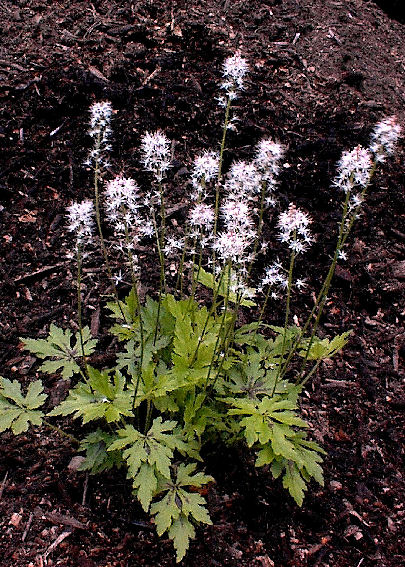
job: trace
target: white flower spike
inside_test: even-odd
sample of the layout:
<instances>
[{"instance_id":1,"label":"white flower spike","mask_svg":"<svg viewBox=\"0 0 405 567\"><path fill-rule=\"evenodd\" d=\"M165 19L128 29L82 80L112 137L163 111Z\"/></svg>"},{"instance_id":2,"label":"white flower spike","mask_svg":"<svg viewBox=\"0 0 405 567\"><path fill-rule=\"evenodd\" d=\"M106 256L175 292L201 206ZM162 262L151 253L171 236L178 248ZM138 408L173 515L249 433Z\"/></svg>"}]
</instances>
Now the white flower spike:
<instances>
[{"instance_id":1,"label":"white flower spike","mask_svg":"<svg viewBox=\"0 0 405 567\"><path fill-rule=\"evenodd\" d=\"M402 130L401 126L397 122L395 116L391 116L377 124L372 132L370 149L373 153L377 161L384 162L386 157L393 154Z\"/></svg>"},{"instance_id":2,"label":"white flower spike","mask_svg":"<svg viewBox=\"0 0 405 567\"><path fill-rule=\"evenodd\" d=\"M93 202L89 200L86 200L81 203L74 202L67 208L68 214L68 231L76 233L77 243L78 245L83 242L92 238L94 225L94 207Z\"/></svg>"},{"instance_id":3,"label":"white flower spike","mask_svg":"<svg viewBox=\"0 0 405 567\"><path fill-rule=\"evenodd\" d=\"M159 131L152 133L148 132L142 137L141 144L141 148L142 156L141 161L145 167L145 169L153 174L157 182L161 182L170 166L170 141L163 132Z\"/></svg>"}]
</instances>

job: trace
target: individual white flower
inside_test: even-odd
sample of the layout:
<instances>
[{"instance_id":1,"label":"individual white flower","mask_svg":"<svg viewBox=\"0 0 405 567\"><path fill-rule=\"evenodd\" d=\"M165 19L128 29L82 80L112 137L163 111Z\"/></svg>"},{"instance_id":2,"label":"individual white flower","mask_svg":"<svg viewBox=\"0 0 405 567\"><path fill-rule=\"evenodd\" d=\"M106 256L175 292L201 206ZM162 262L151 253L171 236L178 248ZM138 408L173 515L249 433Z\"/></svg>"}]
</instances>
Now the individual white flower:
<instances>
[{"instance_id":1,"label":"individual white flower","mask_svg":"<svg viewBox=\"0 0 405 567\"><path fill-rule=\"evenodd\" d=\"M355 194L352 194L350 197L349 204L349 208L351 211L356 209L362 205L364 199L360 196L362 195Z\"/></svg>"},{"instance_id":2,"label":"individual white flower","mask_svg":"<svg viewBox=\"0 0 405 567\"><path fill-rule=\"evenodd\" d=\"M359 145L350 151L344 151L338 164L338 173L334 180L333 185L342 189L346 192L351 191L356 184L362 187L367 186L370 180L370 177L372 165L372 155L370 151Z\"/></svg>"},{"instance_id":3,"label":"individual white flower","mask_svg":"<svg viewBox=\"0 0 405 567\"><path fill-rule=\"evenodd\" d=\"M278 285L282 282L284 278L284 274L282 272L282 268L278 262L266 267L265 271L265 275L263 277L261 281L261 287Z\"/></svg>"},{"instance_id":4,"label":"individual white flower","mask_svg":"<svg viewBox=\"0 0 405 567\"><path fill-rule=\"evenodd\" d=\"M116 286L120 284L123 280L123 277L122 272L120 269L119 272L111 277L114 283Z\"/></svg>"},{"instance_id":5,"label":"individual white flower","mask_svg":"<svg viewBox=\"0 0 405 567\"><path fill-rule=\"evenodd\" d=\"M385 161L386 156L391 155L394 153L398 140L401 134L402 128L397 122L395 116L391 116L380 122L375 127L371 136L371 143L370 148L375 156L376 160L381 162Z\"/></svg>"},{"instance_id":6,"label":"individual white flower","mask_svg":"<svg viewBox=\"0 0 405 567\"><path fill-rule=\"evenodd\" d=\"M235 115L231 118L229 119L227 124L226 125L226 129L232 131L236 132L237 130L237 123L239 120L239 118ZM230 98L232 101L232 97L230 94ZM225 126L225 125L226 124L222 125Z\"/></svg>"},{"instance_id":7,"label":"individual white flower","mask_svg":"<svg viewBox=\"0 0 405 567\"><path fill-rule=\"evenodd\" d=\"M91 238L93 234L94 222L94 207L93 202L89 200L86 200L80 203L75 202L67 208L68 214L68 230L75 233L78 244Z\"/></svg>"},{"instance_id":8,"label":"individual white flower","mask_svg":"<svg viewBox=\"0 0 405 567\"><path fill-rule=\"evenodd\" d=\"M202 229L206 231L211 230L214 224L215 211L212 207L203 203L199 203L193 207L193 208L190 212L189 219L190 225L193 227Z\"/></svg>"},{"instance_id":9,"label":"individual white flower","mask_svg":"<svg viewBox=\"0 0 405 567\"><path fill-rule=\"evenodd\" d=\"M170 168L170 142L166 135L160 131L157 131L153 133L148 132L141 138L141 149L142 155L141 160L147 171L151 172L159 183L163 180L165 172Z\"/></svg>"},{"instance_id":10,"label":"individual white flower","mask_svg":"<svg viewBox=\"0 0 405 567\"><path fill-rule=\"evenodd\" d=\"M298 290L299 291L306 288L307 286L307 282L305 279L299 278L298 278L295 283L295 286Z\"/></svg>"},{"instance_id":11,"label":"individual white flower","mask_svg":"<svg viewBox=\"0 0 405 567\"><path fill-rule=\"evenodd\" d=\"M339 250L338 255L338 259L346 261L347 259L347 253L345 251L341 250Z\"/></svg>"},{"instance_id":12,"label":"individual white flower","mask_svg":"<svg viewBox=\"0 0 405 567\"><path fill-rule=\"evenodd\" d=\"M138 227L140 235L146 238L149 238L155 235L154 227L152 221L144 219L141 223L139 227Z\"/></svg>"}]
</instances>

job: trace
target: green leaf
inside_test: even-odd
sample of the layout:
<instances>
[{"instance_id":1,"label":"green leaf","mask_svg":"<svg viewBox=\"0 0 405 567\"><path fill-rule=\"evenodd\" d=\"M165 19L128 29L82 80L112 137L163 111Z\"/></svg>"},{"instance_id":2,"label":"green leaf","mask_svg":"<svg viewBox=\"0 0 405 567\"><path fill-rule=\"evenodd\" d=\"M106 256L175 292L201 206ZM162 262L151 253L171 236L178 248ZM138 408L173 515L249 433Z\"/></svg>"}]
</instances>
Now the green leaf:
<instances>
[{"instance_id":1,"label":"green leaf","mask_svg":"<svg viewBox=\"0 0 405 567\"><path fill-rule=\"evenodd\" d=\"M180 562L184 557L189 547L189 541L195 537L195 530L193 526L189 520L182 515L174 521L168 531L168 535L173 541L174 546L176 550L176 562Z\"/></svg>"},{"instance_id":2,"label":"green leaf","mask_svg":"<svg viewBox=\"0 0 405 567\"><path fill-rule=\"evenodd\" d=\"M168 492L161 500L152 504L150 509L150 513L155 516L155 522L158 535L161 536L180 515L180 509L175 500L175 492Z\"/></svg>"},{"instance_id":3,"label":"green leaf","mask_svg":"<svg viewBox=\"0 0 405 567\"><path fill-rule=\"evenodd\" d=\"M323 473L320 465L322 458L320 454L325 452L315 443L306 439L306 433L301 431L296 432L284 425L275 425L273 429L273 434L271 442L261 447L257 454L256 466L260 466L271 464L271 471L274 478L279 478L283 473L283 486L287 488L297 504L301 506L306 488L306 484L312 477L323 487Z\"/></svg>"},{"instance_id":4,"label":"green leaf","mask_svg":"<svg viewBox=\"0 0 405 567\"><path fill-rule=\"evenodd\" d=\"M302 477L298 468L296 464L292 462L288 462L285 470L285 474L283 478L283 485L289 492L299 506L302 506L303 501L304 497L304 493L306 489L306 484Z\"/></svg>"},{"instance_id":5,"label":"green leaf","mask_svg":"<svg viewBox=\"0 0 405 567\"><path fill-rule=\"evenodd\" d=\"M192 493L181 489L177 492L180 498L182 514L188 516L192 516L195 521L211 525L212 523L207 510L205 507L206 503L205 499L198 493Z\"/></svg>"},{"instance_id":6,"label":"green leaf","mask_svg":"<svg viewBox=\"0 0 405 567\"><path fill-rule=\"evenodd\" d=\"M274 388L277 375L277 366L275 365L268 370L265 366L265 361L262 352L249 349L246 355L242 356L241 362L234 365L228 373L230 380L228 387L231 392L235 394L243 394L253 399L258 397L263 394L272 395Z\"/></svg>"},{"instance_id":7,"label":"green leaf","mask_svg":"<svg viewBox=\"0 0 405 567\"><path fill-rule=\"evenodd\" d=\"M224 297L228 296L228 300L233 303L237 303L237 294L233 291L228 292L228 276L224 275L221 280L220 285L214 278L213 274L206 271L200 267L195 272L196 281L201 284L210 289L216 288L218 295ZM255 307L256 303L250 299L244 298L240 301L241 306L251 307ZM231 278L231 286L237 284L238 280L236 276L232 273ZM248 288L249 295L254 296L255 292L255 288Z\"/></svg>"},{"instance_id":8,"label":"green leaf","mask_svg":"<svg viewBox=\"0 0 405 567\"><path fill-rule=\"evenodd\" d=\"M112 379L109 374L112 370L99 371L89 366L87 366L89 377L87 382L79 382L69 393L67 399L62 402L47 415L51 416L68 415L73 414L74 420L82 416L83 425L91 421L104 418L109 423L120 421L121 416L132 416L132 392L127 389L122 375L116 371Z\"/></svg>"},{"instance_id":9,"label":"green leaf","mask_svg":"<svg viewBox=\"0 0 405 567\"><path fill-rule=\"evenodd\" d=\"M64 330L51 324L49 334L47 339L20 339L24 344L24 348L42 359L52 359L44 362L40 368L41 371L52 374L61 369L63 378L67 379L80 372L80 367L76 361L82 357L80 333L76 332L73 346L72 343L72 334L69 329ZM82 332L84 356L88 356L94 352L97 342L97 340L91 338L91 334L88 327L84 327Z\"/></svg>"},{"instance_id":10,"label":"green leaf","mask_svg":"<svg viewBox=\"0 0 405 567\"><path fill-rule=\"evenodd\" d=\"M171 477L170 466L176 449L182 453L192 454L196 451L194 445L185 442L182 434L176 427L178 422L172 421L163 421L160 416L153 421L152 426L146 434L140 433L131 424L117 431L119 438L110 444L107 451L121 450L126 448L123 453L123 458L127 461L128 475L133 481L133 485L137 495L144 509L147 510L158 487L158 477L170 481ZM196 475L196 482L205 480ZM193 482L192 478L188 479Z\"/></svg>"},{"instance_id":11,"label":"green leaf","mask_svg":"<svg viewBox=\"0 0 405 567\"><path fill-rule=\"evenodd\" d=\"M186 486L190 486L201 487L201 486L209 483L214 482L214 478L201 472L193 474L197 466L197 463L190 463L186 465L182 463L178 468L177 473L177 484L182 487Z\"/></svg>"},{"instance_id":12,"label":"green leaf","mask_svg":"<svg viewBox=\"0 0 405 567\"><path fill-rule=\"evenodd\" d=\"M91 474L97 474L106 470L109 470L115 466L120 467L122 460L121 451L107 451L107 447L116 439L116 435L109 434L97 428L97 430L87 435L80 443L80 451L86 451L86 455L84 460L77 469L81 471L90 471Z\"/></svg>"},{"instance_id":13,"label":"green leaf","mask_svg":"<svg viewBox=\"0 0 405 567\"><path fill-rule=\"evenodd\" d=\"M283 472L286 463L285 459L278 457L280 458L275 458L271 465L271 470L272 474L275 479L279 478Z\"/></svg>"},{"instance_id":14,"label":"green leaf","mask_svg":"<svg viewBox=\"0 0 405 567\"><path fill-rule=\"evenodd\" d=\"M35 409L39 407L43 404L47 397L47 395L42 393L43 391L43 383L39 380L30 383L27 392L24 402L25 406L30 409Z\"/></svg>"},{"instance_id":15,"label":"green leaf","mask_svg":"<svg viewBox=\"0 0 405 567\"><path fill-rule=\"evenodd\" d=\"M43 412L37 409L43 404L47 397L43 392L43 386L40 380L30 383L26 396L24 397L21 391L21 386L17 380L11 381L0 376L0 432L10 429L17 435L28 430L29 423L38 426L42 425L42 420L44 416Z\"/></svg>"},{"instance_id":16,"label":"green leaf","mask_svg":"<svg viewBox=\"0 0 405 567\"><path fill-rule=\"evenodd\" d=\"M157 480L156 475L155 468L147 463L142 463L138 473L133 479L133 485L136 490L136 494L145 512L148 512L152 499L157 487Z\"/></svg>"},{"instance_id":17,"label":"green leaf","mask_svg":"<svg viewBox=\"0 0 405 567\"><path fill-rule=\"evenodd\" d=\"M352 332L351 330L335 336L332 340L326 339L319 339L318 337L314 337L308 353L309 340L304 342L304 349L299 351L299 355L303 357L307 356L307 360L321 360L333 356L343 348L347 343Z\"/></svg>"},{"instance_id":18,"label":"green leaf","mask_svg":"<svg viewBox=\"0 0 405 567\"><path fill-rule=\"evenodd\" d=\"M272 448L274 452L277 456L279 455L285 458L294 460L295 456L295 451L294 444L289 440L288 436L294 433L289 427L284 426L274 423L272 428L271 439Z\"/></svg>"},{"instance_id":19,"label":"green leaf","mask_svg":"<svg viewBox=\"0 0 405 567\"><path fill-rule=\"evenodd\" d=\"M276 457L275 456L274 452L270 444L267 444L259 450L257 454L257 458L255 464L256 467L259 467L267 465L272 463Z\"/></svg>"},{"instance_id":20,"label":"green leaf","mask_svg":"<svg viewBox=\"0 0 405 567\"><path fill-rule=\"evenodd\" d=\"M178 467L175 481L165 481L160 492L167 492L162 499L152 504L151 513L156 516L155 520L159 536L167 530L177 552L177 561L181 561L189 546L189 541L196 535L191 519L197 522L208 524L212 523L208 513L205 507L206 503L204 498L197 492L186 491L184 487L199 487L213 481L212 477L201 472L195 473L196 463L186 464L182 463Z\"/></svg>"},{"instance_id":21,"label":"green leaf","mask_svg":"<svg viewBox=\"0 0 405 567\"><path fill-rule=\"evenodd\" d=\"M112 317L118 321L123 322L123 324L114 326L113 329L114 334L118 335L120 340L130 339L134 330L137 326L138 321L136 315L138 307L135 290L131 289L130 294L121 302L113 301L107 303L107 307L112 313Z\"/></svg>"}]
</instances>

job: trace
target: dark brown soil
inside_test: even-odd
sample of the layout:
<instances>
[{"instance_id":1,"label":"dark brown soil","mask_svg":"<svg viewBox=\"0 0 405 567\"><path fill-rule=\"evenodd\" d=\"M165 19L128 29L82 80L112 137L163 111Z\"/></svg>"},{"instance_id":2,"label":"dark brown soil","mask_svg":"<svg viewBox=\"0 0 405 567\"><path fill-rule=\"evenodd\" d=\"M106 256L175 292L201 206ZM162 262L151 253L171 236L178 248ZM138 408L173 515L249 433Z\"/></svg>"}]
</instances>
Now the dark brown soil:
<instances>
[{"instance_id":1,"label":"dark brown soil","mask_svg":"<svg viewBox=\"0 0 405 567\"><path fill-rule=\"evenodd\" d=\"M185 170L198 149L217 147L222 117L216 101L222 61L239 47L252 65L250 80L239 109L239 133L230 135L228 157L249 157L251 147L265 134L289 145L279 191L283 209L290 199L313 215L318 242L307 259L311 284L317 290L333 247L340 204L329 183L341 151L367 141L374 122L395 112L404 125L405 32L397 2L379 2L395 21L371 0L213 0L116 2L112 1L2 0L0 7L3 30L0 41L0 242L0 338L0 374L26 384L36 376L38 364L20 348L19 336L44 336L51 322L67 327L75 325L74 271L65 258L72 241L66 235L64 213L71 200L91 196L91 179L83 164L90 143L86 134L89 104L97 100L110 100L116 110L113 173L137 174L139 137L147 129L161 128L176 142L173 205L186 198L180 187ZM312 485L301 510L267 473L255 470L248 454L207 449L207 470L218 480L207 495L214 526L200 529L183 564L190 567L236 566L241 567L397 567L404 565L403 530L404 505L403 430L404 326L405 249L403 147L376 177L363 214L354 231L349 259L337 271L321 331L332 334L351 328L355 331L343 354L324 365L308 389L302 410L313 427L313 434L328 452L325 462L325 489ZM57 565L65 567L172 566L175 562L171 543L157 537L149 520L128 496L128 484L121 472L89 479L85 506L81 505L86 477L67 468L75 450L55 434L33 431L17 437L4 433L0 440L0 567ZM107 288L95 259L85 275L86 317L110 353L104 317L98 326L98 307ZM55 400L63 394L57 378L45 377L46 386ZM294 310L299 318L312 301L310 292L297 299ZM282 305L267 317L279 323ZM153 292L151 280L144 280L146 291ZM181 208L173 220L181 222Z\"/></svg>"}]
</instances>

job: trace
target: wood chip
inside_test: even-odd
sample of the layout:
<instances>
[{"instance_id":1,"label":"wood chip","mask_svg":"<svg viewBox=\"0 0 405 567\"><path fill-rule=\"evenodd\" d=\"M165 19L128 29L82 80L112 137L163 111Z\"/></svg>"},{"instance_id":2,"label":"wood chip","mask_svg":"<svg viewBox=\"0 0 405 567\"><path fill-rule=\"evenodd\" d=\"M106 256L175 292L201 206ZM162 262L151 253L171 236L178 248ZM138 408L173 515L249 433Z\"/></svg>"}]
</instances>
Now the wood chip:
<instances>
[{"instance_id":1,"label":"wood chip","mask_svg":"<svg viewBox=\"0 0 405 567\"><path fill-rule=\"evenodd\" d=\"M86 526L81 522L72 517L55 512L49 512L43 511L40 507L36 507L34 511L35 516L47 519L55 524L60 524L69 526L73 528L82 529L86 529Z\"/></svg>"},{"instance_id":2,"label":"wood chip","mask_svg":"<svg viewBox=\"0 0 405 567\"><path fill-rule=\"evenodd\" d=\"M15 283L20 283L28 280L35 279L40 276L44 276L48 273L55 272L62 266L66 266L63 262L53 265L44 266L44 267L24 275L15 278Z\"/></svg>"},{"instance_id":3,"label":"wood chip","mask_svg":"<svg viewBox=\"0 0 405 567\"><path fill-rule=\"evenodd\" d=\"M104 76L102 72L101 72L96 68L95 67L90 65L88 68L89 72L94 76L99 79L105 82L109 82L109 79L108 79Z\"/></svg>"},{"instance_id":4,"label":"wood chip","mask_svg":"<svg viewBox=\"0 0 405 567\"><path fill-rule=\"evenodd\" d=\"M46 559L51 552L65 539L69 536L71 535L72 531L66 531L61 534L56 539L48 548L45 552L46 553L42 554L43 560L47 560Z\"/></svg>"},{"instance_id":5,"label":"wood chip","mask_svg":"<svg viewBox=\"0 0 405 567\"><path fill-rule=\"evenodd\" d=\"M0 499L1 501L2 497L4 490L7 485L8 471L6 472L1 485L0 488Z\"/></svg>"},{"instance_id":6,"label":"wood chip","mask_svg":"<svg viewBox=\"0 0 405 567\"><path fill-rule=\"evenodd\" d=\"M13 525L15 527L19 527L20 523L21 523L22 515L18 513L13 513L9 522L9 524Z\"/></svg>"},{"instance_id":7,"label":"wood chip","mask_svg":"<svg viewBox=\"0 0 405 567\"><path fill-rule=\"evenodd\" d=\"M405 280L405 261L399 261L392 265L392 274L394 278L403 280L404 278Z\"/></svg>"},{"instance_id":8,"label":"wood chip","mask_svg":"<svg viewBox=\"0 0 405 567\"><path fill-rule=\"evenodd\" d=\"M22 537L22 541L24 542L28 534L29 530L31 526L34 515L33 513L30 513L30 515L23 533Z\"/></svg>"}]
</instances>

